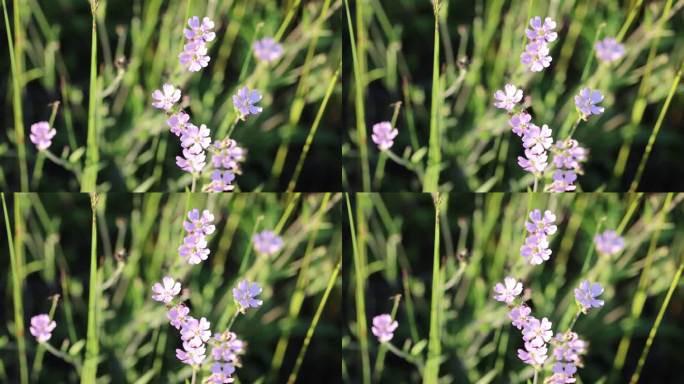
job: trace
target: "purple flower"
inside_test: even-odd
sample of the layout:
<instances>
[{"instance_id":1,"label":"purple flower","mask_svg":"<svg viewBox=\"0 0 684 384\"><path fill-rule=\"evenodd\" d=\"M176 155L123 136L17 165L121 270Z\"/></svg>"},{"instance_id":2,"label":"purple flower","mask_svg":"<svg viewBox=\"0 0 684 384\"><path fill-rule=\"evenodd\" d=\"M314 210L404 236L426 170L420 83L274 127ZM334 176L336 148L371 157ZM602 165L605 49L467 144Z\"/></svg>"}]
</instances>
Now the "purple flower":
<instances>
[{"instance_id":1,"label":"purple flower","mask_svg":"<svg viewBox=\"0 0 684 384\"><path fill-rule=\"evenodd\" d=\"M607 230L602 233L596 235L594 240L595 242L597 251L602 254L607 255L612 255L617 253L623 250L625 245L624 239L620 236L613 230Z\"/></svg>"},{"instance_id":2,"label":"purple flower","mask_svg":"<svg viewBox=\"0 0 684 384\"><path fill-rule=\"evenodd\" d=\"M177 136L181 136L185 132L188 125L189 119L189 115L182 111L172 115L166 122L169 127L171 132Z\"/></svg>"},{"instance_id":3,"label":"purple flower","mask_svg":"<svg viewBox=\"0 0 684 384\"><path fill-rule=\"evenodd\" d=\"M549 49L547 45L539 42L533 42L526 45L526 51L520 55L522 64L526 65L531 72L540 72L545 68L550 66L552 59L549 55Z\"/></svg>"},{"instance_id":4,"label":"purple flower","mask_svg":"<svg viewBox=\"0 0 684 384\"><path fill-rule=\"evenodd\" d=\"M49 123L45 121L43 121L32 124L30 130L31 132L29 136L32 143L35 144L38 150L44 150L50 147L52 143L52 138L56 135L56 131L54 128L50 128Z\"/></svg>"},{"instance_id":5,"label":"purple flower","mask_svg":"<svg viewBox=\"0 0 684 384\"><path fill-rule=\"evenodd\" d=\"M210 252L207 248L207 242L203 235L197 234L191 234L188 236L184 237L184 243L179 248L179 255L190 264L195 265L207 259Z\"/></svg>"},{"instance_id":6,"label":"purple flower","mask_svg":"<svg viewBox=\"0 0 684 384\"><path fill-rule=\"evenodd\" d=\"M596 90L591 90L586 87L581 89L579 94L574 97L576 107L582 115L582 119L586 120L588 116L592 115L598 115L604 113L604 108L596 105L597 103L601 102L604 98L600 91Z\"/></svg>"},{"instance_id":7,"label":"purple flower","mask_svg":"<svg viewBox=\"0 0 684 384\"><path fill-rule=\"evenodd\" d=\"M214 337L215 343L212 352L213 359L220 362L221 360L235 364L239 364L240 359L240 355L244 354L245 350L245 344L242 340L238 339L236 334L232 332L227 331L215 334Z\"/></svg>"},{"instance_id":8,"label":"purple flower","mask_svg":"<svg viewBox=\"0 0 684 384\"><path fill-rule=\"evenodd\" d=\"M543 153L550 148L553 142L551 129L545 124L541 127L531 124L530 126L522 138L523 146L535 154L539 154Z\"/></svg>"},{"instance_id":9,"label":"purple flower","mask_svg":"<svg viewBox=\"0 0 684 384\"><path fill-rule=\"evenodd\" d=\"M214 384L227 383L231 383L235 380L232 376L235 371L235 365L228 363L213 363L211 369L211 374L207 382Z\"/></svg>"},{"instance_id":10,"label":"purple flower","mask_svg":"<svg viewBox=\"0 0 684 384\"><path fill-rule=\"evenodd\" d=\"M256 252L267 255L272 255L278 252L282 249L283 245L283 239L274 232L270 230L265 230L256 234L252 237L252 241Z\"/></svg>"},{"instance_id":11,"label":"purple flower","mask_svg":"<svg viewBox=\"0 0 684 384\"><path fill-rule=\"evenodd\" d=\"M219 170L214 170L211 175L211 180L210 184L203 189L208 192L219 193L224 192L228 192L234 190L235 186L233 182L235 179L235 175L232 171L228 170L223 171Z\"/></svg>"},{"instance_id":12,"label":"purple flower","mask_svg":"<svg viewBox=\"0 0 684 384\"><path fill-rule=\"evenodd\" d=\"M577 370L576 366L571 363L555 363L552 368L553 374L548 380L548 384L560 384L575 383L576 379L573 377Z\"/></svg>"},{"instance_id":13,"label":"purple flower","mask_svg":"<svg viewBox=\"0 0 684 384\"><path fill-rule=\"evenodd\" d=\"M586 161L588 151L579 145L577 141L573 139L567 139L565 140L556 142L553 160L555 168L573 170L579 172L582 170L581 163Z\"/></svg>"},{"instance_id":14,"label":"purple flower","mask_svg":"<svg viewBox=\"0 0 684 384\"><path fill-rule=\"evenodd\" d=\"M556 220L556 215L550 211L546 210L543 215L539 209L534 209L529 215L530 221L526 221L525 224L527 231L533 234L538 234L544 236L552 235L556 233L557 229L557 226L553 224Z\"/></svg>"},{"instance_id":15,"label":"purple flower","mask_svg":"<svg viewBox=\"0 0 684 384\"><path fill-rule=\"evenodd\" d=\"M623 45L617 42L617 40L613 37L607 37L602 40L595 43L595 47L596 51L596 55L599 60L606 62L610 62L618 60L623 57L625 53L625 49Z\"/></svg>"},{"instance_id":16,"label":"purple flower","mask_svg":"<svg viewBox=\"0 0 684 384\"><path fill-rule=\"evenodd\" d=\"M187 214L187 220L183 221L183 227L189 234L204 235L211 235L215 230L215 226L212 224L214 220L214 215L208 210L203 210L201 215L199 209L196 208L191 210Z\"/></svg>"},{"instance_id":17,"label":"purple flower","mask_svg":"<svg viewBox=\"0 0 684 384\"><path fill-rule=\"evenodd\" d=\"M533 234L535 235L528 236L525 243L520 250L521 255L532 265L538 265L549 259L552 252L548 249L549 243L545 236L538 234Z\"/></svg>"},{"instance_id":18,"label":"purple flower","mask_svg":"<svg viewBox=\"0 0 684 384\"><path fill-rule=\"evenodd\" d=\"M162 279L163 284L158 282L152 286L153 295L152 296L153 300L165 303L169 303L180 293L181 289L181 285L178 281L177 283L172 277L166 276Z\"/></svg>"},{"instance_id":19,"label":"purple flower","mask_svg":"<svg viewBox=\"0 0 684 384\"><path fill-rule=\"evenodd\" d=\"M390 314L382 314L374 317L372 321L372 332L378 339L382 343L390 341L393 337L393 332L397 329L398 325L397 321L393 320Z\"/></svg>"},{"instance_id":20,"label":"purple flower","mask_svg":"<svg viewBox=\"0 0 684 384\"><path fill-rule=\"evenodd\" d=\"M556 22L549 17L546 17L543 24L540 16L537 16L530 19L529 23L532 29L526 29L525 32L527 37L532 41L542 44L555 41L557 38L557 33L553 31L556 27Z\"/></svg>"},{"instance_id":21,"label":"purple flower","mask_svg":"<svg viewBox=\"0 0 684 384\"><path fill-rule=\"evenodd\" d=\"M387 121L383 121L375 124L373 126L372 140L378 147L382 151L386 150L392 147L394 143L394 140L398 134L398 130L392 127L391 123Z\"/></svg>"},{"instance_id":22,"label":"purple flower","mask_svg":"<svg viewBox=\"0 0 684 384\"><path fill-rule=\"evenodd\" d=\"M206 165L206 156L204 152L197 153L193 153L187 149L183 149L183 156L176 156L176 163L179 168L186 172L191 173L200 173Z\"/></svg>"},{"instance_id":23,"label":"purple flower","mask_svg":"<svg viewBox=\"0 0 684 384\"><path fill-rule=\"evenodd\" d=\"M187 22L190 29L184 29L184 34L187 39L194 42L200 42L204 43L212 41L216 36L214 32L212 31L214 27L214 22L207 17L203 18L201 24L198 16L192 16Z\"/></svg>"},{"instance_id":24,"label":"purple flower","mask_svg":"<svg viewBox=\"0 0 684 384\"><path fill-rule=\"evenodd\" d=\"M152 94L153 101L152 105L156 108L161 109L168 112L173 108L174 104L180 100L181 94L181 90L176 88L171 84L165 83L162 88L163 92L160 90L155 90Z\"/></svg>"},{"instance_id":25,"label":"purple flower","mask_svg":"<svg viewBox=\"0 0 684 384\"><path fill-rule=\"evenodd\" d=\"M531 344L526 342L524 345L526 349L518 349L518 356L524 363L535 366L542 366L547 359L547 354L548 350L546 346L536 347L532 346Z\"/></svg>"},{"instance_id":26,"label":"purple flower","mask_svg":"<svg viewBox=\"0 0 684 384\"><path fill-rule=\"evenodd\" d=\"M211 143L210 130L203 124L199 127L192 124L188 124L187 129L181 134L181 146L194 154L202 153L204 149L208 147Z\"/></svg>"},{"instance_id":27,"label":"purple flower","mask_svg":"<svg viewBox=\"0 0 684 384\"><path fill-rule=\"evenodd\" d=\"M587 343L578 337L577 333L569 331L570 332L556 334L555 338L555 347L553 351L554 358L558 361L570 362L576 364L581 364L581 357L586 351Z\"/></svg>"},{"instance_id":28,"label":"purple flower","mask_svg":"<svg viewBox=\"0 0 684 384\"><path fill-rule=\"evenodd\" d=\"M494 95L494 98L497 100L494 104L495 107L509 111L512 111L516 104L522 100L523 94L522 90L511 84L506 84L504 88L505 92L501 90L497 90Z\"/></svg>"},{"instance_id":29,"label":"purple flower","mask_svg":"<svg viewBox=\"0 0 684 384\"><path fill-rule=\"evenodd\" d=\"M262 61L268 62L272 62L280 58L283 53L283 49L282 45L277 43L274 39L270 37L266 37L256 41L253 43L253 47L254 53L257 58Z\"/></svg>"},{"instance_id":30,"label":"purple flower","mask_svg":"<svg viewBox=\"0 0 684 384\"><path fill-rule=\"evenodd\" d=\"M49 315L45 314L38 314L40 315L33 316L30 321L30 332L36 339L40 343L48 341L52 337L52 332L56 327L56 322L50 319Z\"/></svg>"},{"instance_id":31,"label":"purple flower","mask_svg":"<svg viewBox=\"0 0 684 384\"><path fill-rule=\"evenodd\" d=\"M244 161L246 151L238 145L236 141L229 138L219 141L215 141L211 149L212 153L212 163L215 168L219 168L223 167L224 169L231 170L235 173L239 173L240 169L240 163Z\"/></svg>"},{"instance_id":32,"label":"purple flower","mask_svg":"<svg viewBox=\"0 0 684 384\"><path fill-rule=\"evenodd\" d=\"M255 298L262 293L262 288L256 283L251 283L246 280L243 280L238 283L237 287L233 288L233 294L234 300L238 303L240 312L245 313L245 310L249 308L256 308L262 305L263 301Z\"/></svg>"},{"instance_id":33,"label":"purple flower","mask_svg":"<svg viewBox=\"0 0 684 384\"><path fill-rule=\"evenodd\" d=\"M521 330L526 326L528 322L532 317L530 316L531 308L523 304L519 306L514 308L510 311L508 315L512 322L512 325Z\"/></svg>"},{"instance_id":34,"label":"purple flower","mask_svg":"<svg viewBox=\"0 0 684 384\"><path fill-rule=\"evenodd\" d=\"M549 187L549 191L558 193L574 191L577 188L574 184L577 178L577 174L572 170L564 171L560 170L556 170L553 174L553 182Z\"/></svg>"},{"instance_id":35,"label":"purple flower","mask_svg":"<svg viewBox=\"0 0 684 384\"><path fill-rule=\"evenodd\" d=\"M256 90L249 90L246 86L238 90L237 94L233 95L232 98L234 106L240 113L240 119L244 120L245 117L251 114L256 115L262 112L262 108L255 105L262 99L262 95Z\"/></svg>"},{"instance_id":36,"label":"purple flower","mask_svg":"<svg viewBox=\"0 0 684 384\"><path fill-rule=\"evenodd\" d=\"M523 337L524 340L534 347L542 347L553 338L553 331L551 330L552 324L545 316L541 321L533 317L528 320L522 331Z\"/></svg>"},{"instance_id":37,"label":"purple flower","mask_svg":"<svg viewBox=\"0 0 684 384\"><path fill-rule=\"evenodd\" d=\"M518 164L526 171L538 175L542 174L546 168L548 164L548 155L544 152L537 154L528 149L525 152L525 157L518 156Z\"/></svg>"},{"instance_id":38,"label":"purple flower","mask_svg":"<svg viewBox=\"0 0 684 384\"><path fill-rule=\"evenodd\" d=\"M210 60L210 58L207 54L207 48L204 43L197 41L184 44L184 51L179 54L179 61L185 68L191 72L198 72L203 68L207 67Z\"/></svg>"},{"instance_id":39,"label":"purple flower","mask_svg":"<svg viewBox=\"0 0 684 384\"><path fill-rule=\"evenodd\" d=\"M527 132L530 126L531 119L531 115L530 115L524 111L514 115L509 119L508 124L511 126L513 133L521 137Z\"/></svg>"},{"instance_id":40,"label":"purple flower","mask_svg":"<svg viewBox=\"0 0 684 384\"><path fill-rule=\"evenodd\" d=\"M183 344L183 349L176 349L176 357L182 362L186 364L194 366L198 366L202 364L206 357L206 349L204 345L201 345L197 347L194 347L185 341Z\"/></svg>"},{"instance_id":41,"label":"purple flower","mask_svg":"<svg viewBox=\"0 0 684 384\"><path fill-rule=\"evenodd\" d=\"M516 281L513 277L505 277L503 284L499 282L495 285L494 290L497 293L494 297L496 301L504 302L507 304L511 304L515 299L519 295L522 293L523 287L521 283Z\"/></svg>"},{"instance_id":42,"label":"purple flower","mask_svg":"<svg viewBox=\"0 0 684 384\"><path fill-rule=\"evenodd\" d=\"M170 324L175 328L180 330L187 320L189 312L189 308L183 304L178 304L170 309L167 314L167 318L170 320Z\"/></svg>"},{"instance_id":43,"label":"purple flower","mask_svg":"<svg viewBox=\"0 0 684 384\"><path fill-rule=\"evenodd\" d=\"M182 340L192 347L195 348L203 346L211 337L210 322L203 317L199 320L190 316L189 316L180 331Z\"/></svg>"},{"instance_id":44,"label":"purple flower","mask_svg":"<svg viewBox=\"0 0 684 384\"><path fill-rule=\"evenodd\" d=\"M604 290L599 283L594 283L590 284L588 280L583 280L579 287L574 290L576 300L580 306L583 313L587 313L588 309L593 308L599 308L604 305L604 300L598 300L597 297L602 294Z\"/></svg>"}]
</instances>

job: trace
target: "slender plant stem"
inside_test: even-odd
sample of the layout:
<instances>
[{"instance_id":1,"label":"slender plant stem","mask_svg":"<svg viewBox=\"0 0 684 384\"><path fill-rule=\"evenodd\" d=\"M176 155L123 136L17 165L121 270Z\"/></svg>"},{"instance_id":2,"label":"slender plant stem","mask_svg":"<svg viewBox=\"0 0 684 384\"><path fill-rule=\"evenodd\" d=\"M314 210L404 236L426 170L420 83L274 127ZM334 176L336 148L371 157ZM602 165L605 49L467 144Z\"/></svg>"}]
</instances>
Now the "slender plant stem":
<instances>
[{"instance_id":1,"label":"slender plant stem","mask_svg":"<svg viewBox=\"0 0 684 384\"><path fill-rule=\"evenodd\" d=\"M240 310L239 307L231 318L226 329L226 331L229 331L232 327L235 321L239 315L240 314Z\"/></svg>"},{"instance_id":2,"label":"slender plant stem","mask_svg":"<svg viewBox=\"0 0 684 384\"><path fill-rule=\"evenodd\" d=\"M21 50L19 46L16 47L17 55L15 58L15 48L12 37L6 5L6 1L2 0L5 25L7 33L8 46L12 76L12 86L13 108L15 135L20 174L20 186L22 191L29 191L28 176L28 170L26 156L25 139L22 108L21 91L22 82L21 78L22 74L19 62L21 61ZM21 25L17 17L19 14L19 7L15 1L14 5L15 27L15 34L19 36L20 32L17 27Z\"/></svg>"},{"instance_id":3,"label":"slender plant stem","mask_svg":"<svg viewBox=\"0 0 684 384\"><path fill-rule=\"evenodd\" d=\"M629 192L636 192L640 182L642 175L658 134L663 122L671 101L675 93L681 77L684 66L684 62L683 61L672 84L664 104L661 110L653 130L649 138L647 145L643 154L634 178L630 186Z\"/></svg>"},{"instance_id":4,"label":"slender plant stem","mask_svg":"<svg viewBox=\"0 0 684 384\"><path fill-rule=\"evenodd\" d=\"M428 162L425 179L423 181L423 192L437 192L439 183L439 178L441 158L440 129L439 123L441 106L440 73L439 68L440 52L439 54L440 45L439 22L440 0L433 0L434 26L433 62L432 75L431 109L430 114L430 130L428 154Z\"/></svg>"},{"instance_id":5,"label":"slender plant stem","mask_svg":"<svg viewBox=\"0 0 684 384\"><path fill-rule=\"evenodd\" d=\"M89 283L88 315L86 349L86 354L83 373L81 377L81 384L88 384L96 382L97 367L99 351L98 330L99 294L98 283L97 250L97 221L96 214L98 197L95 193L90 196L92 220L91 231L90 273Z\"/></svg>"},{"instance_id":6,"label":"slender plant stem","mask_svg":"<svg viewBox=\"0 0 684 384\"><path fill-rule=\"evenodd\" d=\"M440 270L440 212L441 198L439 193L434 193L433 198L435 211L434 228L433 253L432 287L431 292L430 319L428 351L428 356L425 371L423 375L423 384L437 384L439 375L439 362L441 351L441 343L440 326L441 322L440 315L442 288L440 279L441 275Z\"/></svg>"},{"instance_id":7,"label":"slender plant stem","mask_svg":"<svg viewBox=\"0 0 684 384\"><path fill-rule=\"evenodd\" d=\"M665 298L654 323L650 331L645 345L640 356L637 366L630 380L630 384L635 384L639 381L640 375L653 342L659 327L673 294L675 289L678 285L684 267L684 263L680 263L678 268L673 278Z\"/></svg>"},{"instance_id":8,"label":"slender plant stem","mask_svg":"<svg viewBox=\"0 0 684 384\"><path fill-rule=\"evenodd\" d=\"M316 133L331 95L334 90L338 80L341 66L341 62L331 79L314 121L307 137L303 148L297 163L292 177L288 185L287 192L290 193L294 191L298 179L303 167L304 162L307 156Z\"/></svg>"},{"instance_id":9,"label":"slender plant stem","mask_svg":"<svg viewBox=\"0 0 684 384\"><path fill-rule=\"evenodd\" d=\"M2 200L3 210L9 250L12 275L12 291L14 311L15 330L15 334L17 341L17 348L20 372L20 383L27 384L29 379L28 372L28 364L26 354L25 333L24 322L23 305L21 289L23 276L20 272L21 267L20 262L16 256L12 232L9 219L5 196L4 192L0 194Z\"/></svg>"},{"instance_id":10,"label":"slender plant stem","mask_svg":"<svg viewBox=\"0 0 684 384\"><path fill-rule=\"evenodd\" d=\"M96 21L98 0L90 0L92 20L91 45L90 78L88 112L88 125L86 155L86 161L83 178L81 181L81 192L95 192L97 180L97 175L99 163L98 136L96 123L97 109L97 101L98 97L97 92L97 33Z\"/></svg>"},{"instance_id":11,"label":"slender plant stem","mask_svg":"<svg viewBox=\"0 0 684 384\"><path fill-rule=\"evenodd\" d=\"M288 379L288 384L295 384L298 374L303 362L305 355L314 333L321 316L331 292L337 280L341 267L341 257L337 262L337 263L330 277L329 277L326 289L320 301L311 323L308 329L303 343L297 356L294 368Z\"/></svg>"},{"instance_id":12,"label":"slender plant stem","mask_svg":"<svg viewBox=\"0 0 684 384\"><path fill-rule=\"evenodd\" d=\"M533 382L533 384L537 384L538 380L538 376L539 370L536 368L535 367Z\"/></svg>"},{"instance_id":13,"label":"slender plant stem","mask_svg":"<svg viewBox=\"0 0 684 384\"><path fill-rule=\"evenodd\" d=\"M42 347L56 357L74 366L80 375L81 369L81 362L77 359L69 355L58 350L48 342L40 343L41 348Z\"/></svg>"},{"instance_id":14,"label":"slender plant stem","mask_svg":"<svg viewBox=\"0 0 684 384\"><path fill-rule=\"evenodd\" d=\"M356 232L349 195L345 193L350 231L352 240L353 258L355 272L355 297L357 321L357 332L359 340L362 365L363 383L368 384L371 382L370 368L370 361L368 352L367 323L365 309L365 299L364 295L365 289L365 267L361 253L361 247L357 242ZM360 216L358 219L363 220Z\"/></svg>"}]
</instances>

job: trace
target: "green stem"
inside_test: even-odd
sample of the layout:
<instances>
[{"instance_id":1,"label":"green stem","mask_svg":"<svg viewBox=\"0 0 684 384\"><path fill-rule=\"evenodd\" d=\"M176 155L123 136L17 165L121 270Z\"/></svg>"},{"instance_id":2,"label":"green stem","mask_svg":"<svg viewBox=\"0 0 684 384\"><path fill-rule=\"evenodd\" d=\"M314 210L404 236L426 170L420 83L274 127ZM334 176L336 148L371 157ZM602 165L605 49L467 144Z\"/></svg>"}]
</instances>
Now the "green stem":
<instances>
[{"instance_id":1,"label":"green stem","mask_svg":"<svg viewBox=\"0 0 684 384\"><path fill-rule=\"evenodd\" d=\"M76 368L77 372L80 373L81 369L81 364L79 360L75 359L71 356L58 350L48 342L40 343L41 348L42 347L56 357L72 365Z\"/></svg>"},{"instance_id":2,"label":"green stem","mask_svg":"<svg viewBox=\"0 0 684 384\"><path fill-rule=\"evenodd\" d=\"M81 192L95 192L96 188L99 158L98 143L98 136L96 123L97 109L97 35L96 21L97 0L91 0L91 6L92 23L91 42L90 79L89 93L88 116L87 146L86 151L86 163L84 171L84 176L81 182Z\"/></svg>"},{"instance_id":3,"label":"green stem","mask_svg":"<svg viewBox=\"0 0 684 384\"><path fill-rule=\"evenodd\" d=\"M239 315L240 314L240 310L239 307L231 318L226 329L226 331L230 331L235 321Z\"/></svg>"},{"instance_id":4,"label":"green stem","mask_svg":"<svg viewBox=\"0 0 684 384\"><path fill-rule=\"evenodd\" d=\"M87 329L86 354L83 373L81 377L81 384L87 384L96 382L97 367L99 351L98 332L99 293L98 284L97 253L97 224L96 213L98 197L95 193L90 196L91 204L91 218L92 222L91 229L90 275L89 282L88 316Z\"/></svg>"},{"instance_id":5,"label":"green stem","mask_svg":"<svg viewBox=\"0 0 684 384\"><path fill-rule=\"evenodd\" d=\"M435 210L434 229L433 252L433 263L432 280L429 333L428 356L426 367L423 377L423 384L437 384L439 375L439 361L441 352L440 317L441 298L440 263L440 211L441 197L437 192L433 197Z\"/></svg>"},{"instance_id":6,"label":"green stem","mask_svg":"<svg viewBox=\"0 0 684 384\"><path fill-rule=\"evenodd\" d=\"M5 25L7 33L8 46L12 76L12 89L15 136L19 165L21 191L29 191L28 176L28 170L26 156L25 141L23 119L21 93L21 74L18 62L21 58L20 47L17 45L18 57L15 57L15 48L12 37L6 5L6 1L2 0ZM15 21L15 30L20 24L17 17L19 13L18 6L15 1L14 11ZM17 28L16 35L21 34ZM25 378L22 373L22 384Z\"/></svg>"},{"instance_id":7,"label":"green stem","mask_svg":"<svg viewBox=\"0 0 684 384\"><path fill-rule=\"evenodd\" d=\"M20 263L15 254L14 242L8 215L4 192L0 194L2 200L3 210L9 250L12 275L12 290L14 311L15 333L17 341L17 348L20 372L20 383L27 384L29 379L28 374L28 365L26 355L25 333L22 294L21 295L22 280L23 276L19 272L21 268Z\"/></svg>"},{"instance_id":8,"label":"green stem","mask_svg":"<svg viewBox=\"0 0 684 384\"><path fill-rule=\"evenodd\" d=\"M440 78L439 63L440 57L439 50L440 46L439 25L439 18L440 0L433 0L434 24L433 64L432 73L432 87L431 100L430 123L430 132L428 154L428 162L425 179L423 181L423 192L437 192L439 183L439 178L441 158L440 129L439 124L441 104Z\"/></svg>"},{"instance_id":9,"label":"green stem","mask_svg":"<svg viewBox=\"0 0 684 384\"><path fill-rule=\"evenodd\" d=\"M303 343L297 356L294 368L288 379L288 384L293 384L295 383L309 345L326 304L331 292L337 281L337 277L339 274L341 267L341 257L337 262L337 263L330 277L329 277L326 289L320 301L311 323L308 329Z\"/></svg>"}]
</instances>

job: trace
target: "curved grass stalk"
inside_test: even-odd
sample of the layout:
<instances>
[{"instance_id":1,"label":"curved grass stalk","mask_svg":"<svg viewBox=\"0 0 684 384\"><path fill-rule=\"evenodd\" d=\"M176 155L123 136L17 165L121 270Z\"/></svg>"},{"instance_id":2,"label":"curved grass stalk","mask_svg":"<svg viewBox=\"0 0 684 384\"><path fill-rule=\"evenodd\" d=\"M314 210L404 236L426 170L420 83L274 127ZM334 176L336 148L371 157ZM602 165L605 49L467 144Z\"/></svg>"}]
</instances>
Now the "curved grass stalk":
<instances>
[{"instance_id":1,"label":"curved grass stalk","mask_svg":"<svg viewBox=\"0 0 684 384\"><path fill-rule=\"evenodd\" d=\"M630 384L636 384L639 380L640 375L653 342L668 305L671 299L675 289L678 285L684 267L684 263L680 263L671 283L665 298L662 304L658 314L649 334L648 338L640 356L636 369L630 380Z\"/></svg>"},{"instance_id":2,"label":"curved grass stalk","mask_svg":"<svg viewBox=\"0 0 684 384\"><path fill-rule=\"evenodd\" d=\"M292 384L296 382L297 376L303 362L305 355L318 323L326 303L334 286L337 281L337 277L341 268L341 258L339 258L333 272L328 280L328 284L319 304L313 319L307 331L306 336L298 354L293 370L288 379L288 384Z\"/></svg>"},{"instance_id":3,"label":"curved grass stalk","mask_svg":"<svg viewBox=\"0 0 684 384\"><path fill-rule=\"evenodd\" d=\"M339 77L341 62L334 74L330 82L327 90L319 108L316 116L308 135L291 179L288 185L287 192L293 192L300 174L303 167L304 161L308 153L313 140L331 95Z\"/></svg>"}]
</instances>

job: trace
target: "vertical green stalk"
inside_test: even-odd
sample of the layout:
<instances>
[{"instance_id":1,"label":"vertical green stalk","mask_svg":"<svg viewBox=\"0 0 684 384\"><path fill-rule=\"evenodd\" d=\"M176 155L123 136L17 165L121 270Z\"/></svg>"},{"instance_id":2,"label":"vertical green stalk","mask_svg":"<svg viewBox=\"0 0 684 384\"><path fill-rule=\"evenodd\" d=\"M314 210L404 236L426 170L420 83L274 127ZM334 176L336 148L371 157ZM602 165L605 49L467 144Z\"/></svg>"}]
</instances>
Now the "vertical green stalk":
<instances>
[{"instance_id":1,"label":"vertical green stalk","mask_svg":"<svg viewBox=\"0 0 684 384\"><path fill-rule=\"evenodd\" d=\"M14 127L15 129L15 139L17 147L20 175L20 185L21 191L28 191L29 187L28 182L28 171L26 159L25 140L22 109L21 90L22 81L20 80L21 74L18 61L21 61L20 53L20 47L16 46L17 56L15 58L15 48L12 37L6 5L6 1L2 0L3 11L8 43L8 48L11 65L12 79ZM21 25L17 19L19 15L19 7L15 2L14 7L15 27L18 40L20 31L16 28Z\"/></svg>"},{"instance_id":2,"label":"vertical green stalk","mask_svg":"<svg viewBox=\"0 0 684 384\"><path fill-rule=\"evenodd\" d=\"M89 87L88 128L87 139L86 162L83 177L81 184L81 192L95 192L99 159L98 144L98 137L96 123L97 95L97 40L96 15L98 0L91 0L92 27L91 38L90 86Z\"/></svg>"},{"instance_id":3,"label":"vertical green stalk","mask_svg":"<svg viewBox=\"0 0 684 384\"><path fill-rule=\"evenodd\" d=\"M433 60L432 85L430 121L430 131L428 155L428 163L425 178L423 184L423 192L437 192L438 188L441 156L439 117L439 113L441 105L441 100L439 62L439 51L440 47L439 30L439 20L440 0L434 0L433 6L434 18L434 37Z\"/></svg>"},{"instance_id":4,"label":"vertical green stalk","mask_svg":"<svg viewBox=\"0 0 684 384\"><path fill-rule=\"evenodd\" d=\"M423 384L435 384L438 382L439 370L439 362L441 351L440 328L440 314L442 295L441 297L440 264L440 207L441 199L438 193L433 195L435 211L434 241L433 250L433 263L430 316L430 324L427 362L423 378Z\"/></svg>"},{"instance_id":5,"label":"vertical green stalk","mask_svg":"<svg viewBox=\"0 0 684 384\"><path fill-rule=\"evenodd\" d=\"M683 67L684 69L684 63L683 61L672 84L667 97L658 117L658 119L652 132L640 162L635 176L630 186L629 192L636 192L637 189L647 162L660 129L663 122L671 101L674 95L680 80Z\"/></svg>"},{"instance_id":6,"label":"vertical green stalk","mask_svg":"<svg viewBox=\"0 0 684 384\"><path fill-rule=\"evenodd\" d=\"M353 260L355 272L355 285L354 289L355 297L357 321L357 332L359 339L362 363L363 383L367 384L371 382L370 369L370 362L368 350L367 323L365 308L365 299L364 295L365 287L365 263L363 263L363 258L361 254L361 248L357 243L356 232L349 195L348 193L345 193L352 243L353 253Z\"/></svg>"},{"instance_id":7,"label":"vertical green stalk","mask_svg":"<svg viewBox=\"0 0 684 384\"><path fill-rule=\"evenodd\" d=\"M675 289L678 285L684 267L684 263L681 262L674 276L664 300L654 323L649 333L648 338L640 356L637 367L630 380L630 384L636 384L639 380L640 374L653 342L663 317L671 299Z\"/></svg>"},{"instance_id":8,"label":"vertical green stalk","mask_svg":"<svg viewBox=\"0 0 684 384\"><path fill-rule=\"evenodd\" d=\"M98 197L95 193L90 195L92 216L91 235L90 269L89 288L88 311L87 338L86 343L85 361L81 379L82 384L96 383L97 364L99 352L98 335L98 318L97 313L99 309L99 293L98 280L97 257L97 226L96 213Z\"/></svg>"},{"instance_id":9,"label":"vertical green stalk","mask_svg":"<svg viewBox=\"0 0 684 384\"><path fill-rule=\"evenodd\" d=\"M23 384L28 384L28 365L26 355L25 332L24 324L23 305L21 290L23 275L19 272L21 268L19 261L16 257L13 239L4 192L0 194L2 200L3 210L9 250L12 275L12 289L14 310L15 332L17 340L17 346L20 371L20 382Z\"/></svg>"},{"instance_id":10,"label":"vertical green stalk","mask_svg":"<svg viewBox=\"0 0 684 384\"><path fill-rule=\"evenodd\" d=\"M355 114L357 129L357 143L359 147L362 176L362 191L370 191L371 186L370 181L370 171L368 158L367 135L366 130L364 102L365 80L365 73L362 64L363 48L364 46L360 36L358 42L355 38L348 2L348 0L345 0L345 4L352 56L354 77L355 101ZM363 2L356 2L357 24L363 20L362 14ZM362 26L357 25L359 30L363 31Z\"/></svg>"},{"instance_id":11,"label":"vertical green stalk","mask_svg":"<svg viewBox=\"0 0 684 384\"><path fill-rule=\"evenodd\" d=\"M288 384L292 384L295 383L305 355L319 320L329 296L337 280L341 266L341 259L339 259L328 281L327 287L319 304L313 319L307 331L304 341L296 359L295 367L294 368L288 379Z\"/></svg>"},{"instance_id":12,"label":"vertical green stalk","mask_svg":"<svg viewBox=\"0 0 684 384\"><path fill-rule=\"evenodd\" d=\"M308 153L313 140L331 95L337 83L340 71L341 62L334 74L330 82L324 97L318 110L317 114L307 137L303 148L297 163L292 177L288 185L287 192L290 193L294 191L297 180L303 167L304 161Z\"/></svg>"}]
</instances>

